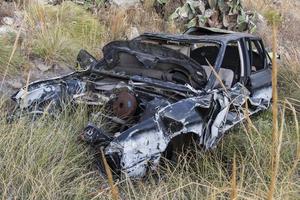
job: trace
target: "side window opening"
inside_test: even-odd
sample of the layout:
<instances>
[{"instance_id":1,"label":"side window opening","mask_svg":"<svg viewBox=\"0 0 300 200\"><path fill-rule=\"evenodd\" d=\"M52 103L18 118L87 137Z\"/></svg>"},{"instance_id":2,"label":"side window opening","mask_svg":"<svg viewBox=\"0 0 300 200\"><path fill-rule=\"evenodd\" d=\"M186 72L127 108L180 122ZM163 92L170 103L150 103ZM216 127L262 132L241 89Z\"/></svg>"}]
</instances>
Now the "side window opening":
<instances>
[{"instance_id":1,"label":"side window opening","mask_svg":"<svg viewBox=\"0 0 300 200\"><path fill-rule=\"evenodd\" d=\"M239 45L237 41L233 41L228 43L226 47L224 56L219 73L220 78L225 86L225 87L230 88L234 83L238 82L241 76L242 61L242 57L241 52L239 49ZM217 79L214 88L218 88L222 86L221 85Z\"/></svg>"},{"instance_id":2,"label":"side window opening","mask_svg":"<svg viewBox=\"0 0 300 200\"><path fill-rule=\"evenodd\" d=\"M251 69L251 73L254 73L261 70L265 69L266 65L266 59L264 55L265 53L260 42L257 40L249 40L247 44L247 48L249 53L249 57Z\"/></svg>"}]
</instances>

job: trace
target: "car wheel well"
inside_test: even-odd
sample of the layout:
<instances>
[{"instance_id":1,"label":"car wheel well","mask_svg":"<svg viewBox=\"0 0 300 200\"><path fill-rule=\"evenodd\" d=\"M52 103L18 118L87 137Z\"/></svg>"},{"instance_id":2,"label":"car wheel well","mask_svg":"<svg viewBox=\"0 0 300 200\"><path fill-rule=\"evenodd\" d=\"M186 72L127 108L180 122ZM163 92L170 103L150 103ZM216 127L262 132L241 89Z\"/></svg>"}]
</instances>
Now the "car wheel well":
<instances>
[{"instance_id":1,"label":"car wheel well","mask_svg":"<svg viewBox=\"0 0 300 200\"><path fill-rule=\"evenodd\" d=\"M198 142L200 138L198 134L194 133L185 133L176 136L172 138L168 144L166 149L163 154L163 157L169 160L175 161L173 160L176 159L176 155L180 152L185 152L192 147L192 148L196 146L196 144L199 148L199 142Z\"/></svg>"}]
</instances>

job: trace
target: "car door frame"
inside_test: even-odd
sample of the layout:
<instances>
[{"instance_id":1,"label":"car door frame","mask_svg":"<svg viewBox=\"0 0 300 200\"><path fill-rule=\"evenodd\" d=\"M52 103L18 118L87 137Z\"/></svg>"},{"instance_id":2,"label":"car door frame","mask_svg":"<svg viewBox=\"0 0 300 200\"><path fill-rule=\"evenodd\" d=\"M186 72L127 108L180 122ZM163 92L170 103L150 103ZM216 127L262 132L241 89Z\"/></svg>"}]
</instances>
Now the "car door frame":
<instances>
[{"instance_id":1,"label":"car door frame","mask_svg":"<svg viewBox=\"0 0 300 200\"><path fill-rule=\"evenodd\" d=\"M214 69L216 73L219 73L220 68L223 61L227 45L232 42L237 42L239 49L239 54L241 62L243 63L241 67L241 73L238 81L236 81L242 83L240 84L245 84L247 79L248 73L246 70L247 68L248 63L246 62L245 61L248 56L247 55L246 49L243 38L239 38L241 39L233 39L223 43L219 43L221 44L219 53L217 59L215 63L215 67ZM215 73L211 73L211 74L208 79L208 83L206 87L206 90L214 90L213 86L214 86L215 81L217 81L217 77L216 77ZM242 55L242 56L240 55L241 53Z\"/></svg>"},{"instance_id":2,"label":"car door frame","mask_svg":"<svg viewBox=\"0 0 300 200\"><path fill-rule=\"evenodd\" d=\"M251 93L256 90L266 87L271 86L272 84L271 80L272 74L270 65L268 63L267 53L264 46L263 42L261 39L253 38L244 38L244 43L243 41L244 47L244 52L246 52L245 63L245 71L247 75L244 82L246 87ZM247 42L249 46L250 41L254 41L258 42L261 48L263 56L264 56L264 64L263 69L260 70L252 73L251 68L252 68L250 58L250 52L247 48Z\"/></svg>"}]
</instances>

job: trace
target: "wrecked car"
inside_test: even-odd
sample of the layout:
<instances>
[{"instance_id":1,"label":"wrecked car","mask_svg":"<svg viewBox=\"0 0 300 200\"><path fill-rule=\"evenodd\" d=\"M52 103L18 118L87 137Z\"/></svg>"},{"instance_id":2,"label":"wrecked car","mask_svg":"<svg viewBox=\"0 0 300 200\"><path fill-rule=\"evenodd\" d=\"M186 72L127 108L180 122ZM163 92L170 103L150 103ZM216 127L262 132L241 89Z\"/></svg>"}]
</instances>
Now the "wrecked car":
<instances>
[{"instance_id":1,"label":"wrecked car","mask_svg":"<svg viewBox=\"0 0 300 200\"><path fill-rule=\"evenodd\" d=\"M207 150L215 147L224 135L226 131L246 118L269 107L272 95L271 74L271 61L264 47L262 39L253 35L209 28L189 28L184 34L173 35L154 33L145 33L130 41L112 41L103 48L103 58L98 60L82 49L77 58L82 70L63 76L51 79L33 82L16 93L11 97L17 104L16 113L30 113L36 115L46 112L53 114L64 109L66 102L76 106L83 104L93 109L90 115L90 122L79 137L99 153L102 148L110 167L115 171L127 173L130 177L143 177L147 171L155 169L159 164L162 155L167 155L166 151L176 148L179 143L175 140L195 139L198 145Z\"/></svg>"}]
</instances>

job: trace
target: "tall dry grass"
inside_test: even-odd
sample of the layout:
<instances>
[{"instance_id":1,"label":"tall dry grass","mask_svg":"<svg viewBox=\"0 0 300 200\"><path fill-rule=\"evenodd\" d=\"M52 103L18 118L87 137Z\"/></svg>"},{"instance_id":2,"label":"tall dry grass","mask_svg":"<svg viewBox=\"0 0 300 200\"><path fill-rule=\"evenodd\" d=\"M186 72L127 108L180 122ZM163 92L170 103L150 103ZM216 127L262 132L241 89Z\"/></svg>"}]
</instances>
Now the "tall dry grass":
<instances>
[{"instance_id":1,"label":"tall dry grass","mask_svg":"<svg viewBox=\"0 0 300 200\"><path fill-rule=\"evenodd\" d=\"M79 112L71 116L63 116L57 122L46 117L34 123L23 120L9 125L5 121L1 121L0 147L1 163L0 185L2 198L39 199L58 199L69 198L88 199L96 198L104 199L111 198L111 191L107 181L99 176L92 162L93 158L87 151L86 147L76 141L77 133L85 124L82 119L83 113ZM246 134L242 126L232 131L220 144L216 150L205 152L191 148L189 153L180 155L177 164L167 163L155 172L151 174L144 180L139 181L131 180L125 176L120 180L116 182L121 198L127 199L228 199L232 195L238 199L263 199L267 197L270 178L269 172L272 154L270 150L272 143L270 131L272 127L271 118L271 113L266 113L257 117L252 121L260 133L253 132L251 136ZM293 123L289 123L284 126L280 156L277 181L274 195L274 199L296 199L299 191L298 167L294 167L296 149L298 143ZM291 176L287 175L291 172Z\"/></svg>"},{"instance_id":2,"label":"tall dry grass","mask_svg":"<svg viewBox=\"0 0 300 200\"><path fill-rule=\"evenodd\" d=\"M90 153L87 147L77 141L78 132L87 124L87 113L85 109L79 109L74 113L64 112L56 121L46 115L34 122L27 118L23 118L10 124L6 120L6 116L9 112L7 99L1 97L0 106L0 195L1 199L113 199L111 187L118 187L118 194L121 199L249 199L264 199L268 198L279 199L298 199L300 188L299 170L300 152L299 113L297 113L297 104L300 100L299 89L299 66L300 61L297 53L290 53L282 56L292 59L284 59L282 65L278 68L279 78L279 112L274 116L279 117L277 133L272 137L273 122L273 112L267 111L247 120L247 124L243 124L233 129L221 142L216 149L207 152L191 147L184 153L178 155L178 163L165 161L156 172L151 173L143 180L132 180L125 175L109 185L106 179L100 176L93 162L94 157ZM121 29L121 33L134 22L134 16L128 16L126 11L126 26ZM42 23L48 20L43 17L43 9L37 16L37 21ZM117 24L124 19L118 16L110 21ZM117 25L112 25L111 29L119 33ZM67 43L61 44L63 49ZM13 51L9 51L8 59ZM43 26L47 26L45 22Z\"/></svg>"},{"instance_id":3,"label":"tall dry grass","mask_svg":"<svg viewBox=\"0 0 300 200\"><path fill-rule=\"evenodd\" d=\"M20 49L20 45L18 44L19 38L19 34L17 34L13 42L9 41L5 38L0 37L0 76L1 82L6 76L10 77L16 74L22 69L22 65L26 62L26 57L21 53Z\"/></svg>"},{"instance_id":4,"label":"tall dry grass","mask_svg":"<svg viewBox=\"0 0 300 200\"><path fill-rule=\"evenodd\" d=\"M106 25L106 30L105 37L102 44L103 45L110 41L114 40L123 39L133 39L128 37L128 32L132 28L136 28L140 33L147 32L160 32L179 33L179 31L173 24L168 22L161 18L159 14L158 15L153 7L154 0L147 0L143 2L143 7L128 8L128 9L112 7L108 9L106 8L101 8L98 12L98 16L100 21Z\"/></svg>"},{"instance_id":5,"label":"tall dry grass","mask_svg":"<svg viewBox=\"0 0 300 200\"><path fill-rule=\"evenodd\" d=\"M11 64L12 62L18 47L20 35L21 33L21 29L20 29L17 34L15 40L15 41L11 50L11 52L5 68L4 71L4 72L1 83L0 88L2 88L5 78L7 78L7 76L11 68Z\"/></svg>"},{"instance_id":6,"label":"tall dry grass","mask_svg":"<svg viewBox=\"0 0 300 200\"><path fill-rule=\"evenodd\" d=\"M99 22L95 16L88 12L82 7L77 5L74 3L66 1L57 6L42 5L35 3L29 3L25 8L25 16L28 33L29 33L25 39L24 44L30 56L44 59L47 63L60 63L64 62L68 64L73 64L80 49L85 49L98 57L100 53L100 44L103 38L104 26Z\"/></svg>"}]
</instances>

